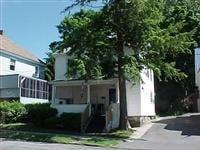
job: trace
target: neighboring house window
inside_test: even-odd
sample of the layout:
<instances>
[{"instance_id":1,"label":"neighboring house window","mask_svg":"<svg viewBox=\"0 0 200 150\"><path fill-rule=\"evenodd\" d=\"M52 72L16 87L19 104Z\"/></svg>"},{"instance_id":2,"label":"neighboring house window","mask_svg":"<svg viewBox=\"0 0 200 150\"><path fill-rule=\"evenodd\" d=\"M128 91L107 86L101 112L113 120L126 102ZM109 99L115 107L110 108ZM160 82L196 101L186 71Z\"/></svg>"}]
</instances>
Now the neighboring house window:
<instances>
[{"instance_id":1,"label":"neighboring house window","mask_svg":"<svg viewBox=\"0 0 200 150\"><path fill-rule=\"evenodd\" d=\"M16 60L12 59L10 59L10 70L14 70L13 71L15 70L15 66Z\"/></svg>"},{"instance_id":2,"label":"neighboring house window","mask_svg":"<svg viewBox=\"0 0 200 150\"><path fill-rule=\"evenodd\" d=\"M39 66L36 66L35 69L35 76L38 77L39 77Z\"/></svg>"}]
</instances>

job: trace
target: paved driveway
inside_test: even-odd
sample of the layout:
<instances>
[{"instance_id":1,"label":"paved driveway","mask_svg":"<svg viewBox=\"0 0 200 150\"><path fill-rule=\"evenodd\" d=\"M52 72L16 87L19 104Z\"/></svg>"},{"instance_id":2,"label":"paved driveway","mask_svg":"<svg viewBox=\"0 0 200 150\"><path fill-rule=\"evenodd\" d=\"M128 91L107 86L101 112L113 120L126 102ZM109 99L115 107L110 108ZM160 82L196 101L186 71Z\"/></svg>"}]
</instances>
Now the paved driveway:
<instances>
[{"instance_id":1,"label":"paved driveway","mask_svg":"<svg viewBox=\"0 0 200 150\"><path fill-rule=\"evenodd\" d=\"M119 147L124 148L131 149L152 150L200 150L200 114L192 114L188 115L185 115L180 117L174 118L170 118L155 122L151 128L139 139L132 141L128 142L124 142L119 145Z\"/></svg>"}]
</instances>

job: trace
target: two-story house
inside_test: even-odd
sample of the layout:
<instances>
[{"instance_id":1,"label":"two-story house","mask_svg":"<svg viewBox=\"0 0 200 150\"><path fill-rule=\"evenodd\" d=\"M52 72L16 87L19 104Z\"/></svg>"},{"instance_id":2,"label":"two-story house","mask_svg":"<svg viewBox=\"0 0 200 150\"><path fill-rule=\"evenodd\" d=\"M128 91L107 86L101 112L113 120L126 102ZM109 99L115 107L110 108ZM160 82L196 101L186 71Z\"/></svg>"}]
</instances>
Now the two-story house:
<instances>
[{"instance_id":1,"label":"two-story house","mask_svg":"<svg viewBox=\"0 0 200 150\"><path fill-rule=\"evenodd\" d=\"M55 80L51 82L52 86L52 102L51 107L56 108L60 114L65 112L66 113L82 113L81 123L82 127L82 131L91 132L101 132L106 130L108 131L115 128L119 128L119 116L120 112L119 103L119 88L118 79L115 78L103 80L88 80L87 82L83 80L68 79L66 76L66 71L68 67L68 63L71 58L67 54L61 53L54 54L55 60ZM127 81L126 91L127 97L127 103L128 115L130 122L136 122L140 124L147 118L155 117L154 89L154 80L153 71L149 69L145 69L141 72L141 76L143 81L135 85Z\"/></svg>"},{"instance_id":2,"label":"two-story house","mask_svg":"<svg viewBox=\"0 0 200 150\"><path fill-rule=\"evenodd\" d=\"M28 51L22 48L14 43L4 35L3 30L0 30L0 100L18 100L23 103L28 104L26 103L48 102L48 86L47 81L44 80L44 63L35 56Z\"/></svg>"}]
</instances>

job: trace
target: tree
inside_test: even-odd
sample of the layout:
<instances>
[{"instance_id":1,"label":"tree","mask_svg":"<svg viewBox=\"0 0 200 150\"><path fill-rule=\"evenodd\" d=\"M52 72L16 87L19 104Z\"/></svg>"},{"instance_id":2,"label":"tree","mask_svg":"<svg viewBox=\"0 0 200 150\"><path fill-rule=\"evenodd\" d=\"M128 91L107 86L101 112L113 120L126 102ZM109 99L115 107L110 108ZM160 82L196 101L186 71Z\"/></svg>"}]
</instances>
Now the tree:
<instances>
[{"instance_id":1,"label":"tree","mask_svg":"<svg viewBox=\"0 0 200 150\"><path fill-rule=\"evenodd\" d=\"M105 77L107 73L103 72L104 65L104 60L109 60L109 56L112 61L108 64L113 64L113 75L118 77L119 81L120 109L120 129L127 129L127 115L126 92L126 80L130 80L134 83L140 79L140 71L146 67L151 68L158 77L163 76L167 78L173 78L180 79L185 77L185 74L174 68L175 64L174 62L165 62L165 58L170 54L176 56L181 53L191 52L188 48L192 43L192 38L193 32L181 32L183 22L178 22L170 23L166 26L162 26L162 22L164 21L164 2L161 0L131 0L127 1L123 0L109 0L102 9L96 12L92 11L82 11L65 18L58 27L61 38L59 50L62 50L69 47L71 48L67 55L73 55L75 64L70 67L75 68L84 79L97 78L101 78ZM90 2L90 0L76 0L73 6L76 5L83 5ZM124 48L125 48L131 52L131 55L126 55Z\"/></svg>"},{"instance_id":2,"label":"tree","mask_svg":"<svg viewBox=\"0 0 200 150\"><path fill-rule=\"evenodd\" d=\"M172 111L183 111L183 106L181 102L182 99L188 94L192 93L195 85L195 77L194 72L195 74L194 61L194 48L200 46L200 14L199 16L200 10L200 1L196 0L166 0L165 5L165 18L163 22L163 25L168 25L169 23L171 24L174 22L183 22L183 26L182 27L181 32L186 32L195 31L193 37L193 38L196 43L191 45L190 47L191 53L181 54L177 56L168 55L168 56L165 61L172 61L176 62L176 63L175 67L185 73L187 77L182 80L177 81L173 79L171 79L167 81L163 80L164 81L159 81L156 83L157 87L157 94L156 101L159 108L158 112L161 113L165 112L170 111L170 113L176 113ZM178 102L179 106L177 104Z\"/></svg>"},{"instance_id":3,"label":"tree","mask_svg":"<svg viewBox=\"0 0 200 150\"><path fill-rule=\"evenodd\" d=\"M59 42L52 42L49 46L50 52L47 53L47 58L44 58L46 66L45 64L45 71L44 69L45 73L45 79L48 81L54 80L54 73L55 75L54 71L54 67L55 61L53 54L57 51L57 47L59 46Z\"/></svg>"}]
</instances>

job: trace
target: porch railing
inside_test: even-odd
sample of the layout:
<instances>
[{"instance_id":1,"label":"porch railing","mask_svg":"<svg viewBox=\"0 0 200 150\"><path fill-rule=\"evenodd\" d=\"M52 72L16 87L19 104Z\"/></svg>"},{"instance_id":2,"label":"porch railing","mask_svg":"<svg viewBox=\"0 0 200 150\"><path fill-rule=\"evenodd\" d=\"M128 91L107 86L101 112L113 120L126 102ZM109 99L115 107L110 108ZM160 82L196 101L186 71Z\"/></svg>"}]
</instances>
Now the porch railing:
<instances>
[{"instance_id":1,"label":"porch railing","mask_svg":"<svg viewBox=\"0 0 200 150\"><path fill-rule=\"evenodd\" d=\"M90 116L90 104L88 104L85 109L84 112L81 113L81 132L85 132L85 130L87 126Z\"/></svg>"},{"instance_id":2,"label":"porch railing","mask_svg":"<svg viewBox=\"0 0 200 150\"><path fill-rule=\"evenodd\" d=\"M119 103L112 103L112 105L111 103L106 111L106 124L105 128L106 132L108 132L113 129L115 129L119 127L119 114L120 116L119 107Z\"/></svg>"},{"instance_id":3,"label":"porch railing","mask_svg":"<svg viewBox=\"0 0 200 150\"><path fill-rule=\"evenodd\" d=\"M111 103L108 107L107 111L106 109L105 118L106 116L105 123L105 128L106 132L109 132L112 128L112 122L113 118L112 111L112 105Z\"/></svg>"}]
</instances>

